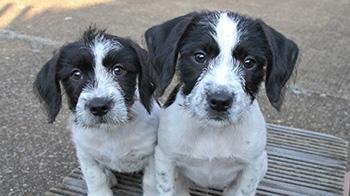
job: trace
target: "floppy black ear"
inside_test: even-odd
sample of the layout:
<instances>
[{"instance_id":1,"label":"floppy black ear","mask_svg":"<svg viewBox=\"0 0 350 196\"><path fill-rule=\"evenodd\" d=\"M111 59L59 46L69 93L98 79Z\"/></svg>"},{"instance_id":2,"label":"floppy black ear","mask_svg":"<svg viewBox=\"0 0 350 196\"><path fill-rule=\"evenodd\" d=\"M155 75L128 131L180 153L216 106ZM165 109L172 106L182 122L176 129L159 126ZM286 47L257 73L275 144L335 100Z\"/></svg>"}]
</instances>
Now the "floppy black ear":
<instances>
[{"instance_id":1,"label":"floppy black ear","mask_svg":"<svg viewBox=\"0 0 350 196\"><path fill-rule=\"evenodd\" d=\"M271 104L279 111L281 107L284 97L284 88L286 84L292 73L295 66L299 51L298 47L293 41L288 39L274 29L269 26L259 19L258 21L266 37L271 53L267 63L267 68L266 79L265 84L267 96Z\"/></svg>"},{"instance_id":2,"label":"floppy black ear","mask_svg":"<svg viewBox=\"0 0 350 196\"><path fill-rule=\"evenodd\" d=\"M48 118L48 123L53 123L61 107L61 91L59 81L56 76L58 59L59 59L59 52L56 52L52 58L44 65L37 75L35 80L33 84L33 89L40 101L44 102L44 105L47 112Z\"/></svg>"},{"instance_id":3,"label":"floppy black ear","mask_svg":"<svg viewBox=\"0 0 350 196\"><path fill-rule=\"evenodd\" d=\"M156 73L155 77L155 81L157 85L156 96L158 97L162 95L167 87L170 83L172 79L175 72L178 52L178 44L181 38L185 33L187 28L192 21L194 16L198 13L189 13L191 14L184 15L168 21L162 24L154 26L149 29L145 33L145 37L151 63Z\"/></svg>"},{"instance_id":4,"label":"floppy black ear","mask_svg":"<svg viewBox=\"0 0 350 196\"><path fill-rule=\"evenodd\" d=\"M152 96L155 88L152 81L150 65L149 64L147 51L143 49L138 45L135 42L134 44L131 40L131 46L134 50L137 55L140 66L140 72L138 75L138 89L140 97L141 102L144 106L146 110L150 113L152 106Z\"/></svg>"}]
</instances>

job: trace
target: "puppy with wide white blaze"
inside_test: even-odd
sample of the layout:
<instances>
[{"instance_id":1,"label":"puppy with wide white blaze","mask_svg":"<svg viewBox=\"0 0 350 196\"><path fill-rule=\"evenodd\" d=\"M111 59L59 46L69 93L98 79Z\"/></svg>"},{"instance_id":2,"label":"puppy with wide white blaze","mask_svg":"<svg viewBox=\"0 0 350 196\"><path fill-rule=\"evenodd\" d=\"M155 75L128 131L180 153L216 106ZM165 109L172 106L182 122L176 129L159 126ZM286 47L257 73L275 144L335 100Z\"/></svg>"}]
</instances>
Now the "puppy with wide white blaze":
<instances>
[{"instance_id":1,"label":"puppy with wide white blaze","mask_svg":"<svg viewBox=\"0 0 350 196\"><path fill-rule=\"evenodd\" d=\"M249 195L255 195L257 186L267 171L266 136L265 121L256 100L256 96L260 85L265 78L266 93L272 105L279 110L283 99L283 89L294 68L298 54L298 48L296 44L260 20L256 20L227 11L221 12L211 12L191 13L168 21L147 30L145 36L151 61L155 72L154 79L157 86L156 95L162 99L166 98L165 108L160 111L160 119L158 133L158 142L155 152L155 174L157 194L160 196L189 195L189 187L191 183L204 187L223 189L224 196Z\"/></svg>"},{"instance_id":2,"label":"puppy with wide white blaze","mask_svg":"<svg viewBox=\"0 0 350 196\"><path fill-rule=\"evenodd\" d=\"M151 109L152 104L151 95L153 88L149 80L147 64L147 52L130 40L107 34L105 31L94 28L89 28L78 41L64 45L43 67L38 74L34 84L34 89L46 107L50 122L54 121L61 107L61 83L65 90L72 115L70 122L74 144L75 144L83 175L86 181L89 195L104 196L113 195L111 187L116 181L110 171L127 172L136 172L145 169L148 174L149 161L153 154L156 141L156 133L158 126L157 105Z\"/></svg>"}]
</instances>

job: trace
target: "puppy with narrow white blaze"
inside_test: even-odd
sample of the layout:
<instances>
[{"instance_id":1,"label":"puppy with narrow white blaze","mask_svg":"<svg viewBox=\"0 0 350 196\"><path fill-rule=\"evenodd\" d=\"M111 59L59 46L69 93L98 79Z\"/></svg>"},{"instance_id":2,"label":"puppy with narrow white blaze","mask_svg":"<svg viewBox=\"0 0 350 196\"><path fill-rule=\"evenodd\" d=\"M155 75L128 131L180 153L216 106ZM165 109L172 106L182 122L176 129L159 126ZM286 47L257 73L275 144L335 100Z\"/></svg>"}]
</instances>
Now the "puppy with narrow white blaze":
<instances>
[{"instance_id":1,"label":"puppy with narrow white blaze","mask_svg":"<svg viewBox=\"0 0 350 196\"><path fill-rule=\"evenodd\" d=\"M155 153L155 179L157 195L162 196L189 196L189 187L193 185L222 189L225 196L255 195L257 186L264 176L267 170L266 137L265 121L257 103L256 98L261 82L265 79L266 94L272 105L279 110L283 100L283 88L293 71L298 55L298 48L296 44L260 20L247 17L229 11L193 12L173 19L162 24L152 27L146 31L145 36L151 62L155 73L153 79L156 86L156 95L161 100L167 100L160 112L160 119L158 133L158 141Z\"/></svg>"},{"instance_id":2,"label":"puppy with narrow white blaze","mask_svg":"<svg viewBox=\"0 0 350 196\"><path fill-rule=\"evenodd\" d=\"M90 196L103 196L114 195L110 187L117 182L110 171L127 172L137 172L145 169L145 178L150 178L149 167L153 167L153 154L156 141L156 133L158 126L158 110L157 105L152 106L152 97L153 87L150 80L147 62L147 52L130 40L105 33L105 31L90 27L83 35L80 40L62 46L59 50L43 67L38 74L34 83L34 89L38 97L44 104L47 110L50 124L54 121L61 107L61 84L66 92L69 107L72 112L72 117L70 121L70 125L77 154ZM147 179L144 186L150 186Z\"/></svg>"}]
</instances>

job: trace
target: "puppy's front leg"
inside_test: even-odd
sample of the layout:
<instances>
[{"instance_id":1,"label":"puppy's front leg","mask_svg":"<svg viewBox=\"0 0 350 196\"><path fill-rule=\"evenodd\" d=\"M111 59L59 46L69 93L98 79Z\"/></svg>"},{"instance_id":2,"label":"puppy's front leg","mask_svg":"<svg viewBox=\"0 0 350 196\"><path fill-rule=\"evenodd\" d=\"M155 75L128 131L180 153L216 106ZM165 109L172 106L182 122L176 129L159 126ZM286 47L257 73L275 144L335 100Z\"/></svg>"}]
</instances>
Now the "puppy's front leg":
<instances>
[{"instance_id":1,"label":"puppy's front leg","mask_svg":"<svg viewBox=\"0 0 350 196\"><path fill-rule=\"evenodd\" d=\"M225 190L223 195L226 196L253 196L256 194L256 190L260 181L262 180L265 175L267 171L267 154L265 150L256 160L253 160L251 164L250 164L243 170L241 175L233 185Z\"/></svg>"},{"instance_id":2,"label":"puppy's front leg","mask_svg":"<svg viewBox=\"0 0 350 196\"><path fill-rule=\"evenodd\" d=\"M158 146L155 149L155 172L156 184L157 196L175 196L175 164L173 160L172 160L163 153Z\"/></svg>"},{"instance_id":3,"label":"puppy's front leg","mask_svg":"<svg viewBox=\"0 0 350 196\"><path fill-rule=\"evenodd\" d=\"M88 196L113 196L113 193L109 186L109 180L103 169L93 158L85 153L78 150L77 154L80 164L83 175L87 185L88 191Z\"/></svg>"},{"instance_id":4,"label":"puppy's front leg","mask_svg":"<svg viewBox=\"0 0 350 196\"><path fill-rule=\"evenodd\" d=\"M156 194L156 188L155 175L154 156L151 156L148 164L145 168L144 170L143 179L143 196L155 196Z\"/></svg>"}]
</instances>

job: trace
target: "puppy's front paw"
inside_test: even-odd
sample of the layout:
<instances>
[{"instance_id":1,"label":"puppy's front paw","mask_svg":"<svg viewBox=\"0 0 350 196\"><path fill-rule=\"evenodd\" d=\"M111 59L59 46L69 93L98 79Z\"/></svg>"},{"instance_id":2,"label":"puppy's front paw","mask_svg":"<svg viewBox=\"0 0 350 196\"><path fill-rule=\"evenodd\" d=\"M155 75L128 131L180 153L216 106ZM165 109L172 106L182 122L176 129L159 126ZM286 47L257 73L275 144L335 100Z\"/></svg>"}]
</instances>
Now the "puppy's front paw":
<instances>
[{"instance_id":1,"label":"puppy's front paw","mask_svg":"<svg viewBox=\"0 0 350 196\"><path fill-rule=\"evenodd\" d=\"M108 180L109 187L113 187L117 185L118 183L118 181L115 175L109 170L108 170L106 171L105 172L106 176Z\"/></svg>"},{"instance_id":2,"label":"puppy's front paw","mask_svg":"<svg viewBox=\"0 0 350 196\"><path fill-rule=\"evenodd\" d=\"M117 176L111 175L109 179L110 188L111 187L113 187L117 185L118 183L118 181L116 177Z\"/></svg>"},{"instance_id":3,"label":"puppy's front paw","mask_svg":"<svg viewBox=\"0 0 350 196\"><path fill-rule=\"evenodd\" d=\"M107 188L102 188L104 189L93 190L95 191L90 191L88 192L88 196L113 196L113 193L111 189Z\"/></svg>"}]
</instances>

